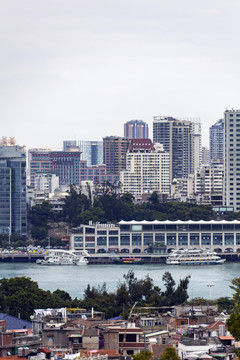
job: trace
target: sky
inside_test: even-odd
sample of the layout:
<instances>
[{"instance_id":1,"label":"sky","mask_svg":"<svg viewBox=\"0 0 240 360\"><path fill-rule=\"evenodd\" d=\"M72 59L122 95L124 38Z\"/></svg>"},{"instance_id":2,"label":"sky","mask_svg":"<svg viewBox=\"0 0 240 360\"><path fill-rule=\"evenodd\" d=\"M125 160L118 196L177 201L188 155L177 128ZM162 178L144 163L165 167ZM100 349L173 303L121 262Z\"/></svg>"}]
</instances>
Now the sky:
<instances>
[{"instance_id":1,"label":"sky","mask_svg":"<svg viewBox=\"0 0 240 360\"><path fill-rule=\"evenodd\" d=\"M19 145L24 145L28 148L50 148L61 151L63 140L101 140L105 136L115 135L123 136L123 123L133 119L139 119L148 123L152 137L153 116L164 116L200 118L202 123L202 144L208 147L209 127L222 117L226 109L239 109L240 101L239 93L240 55L240 29L239 22L240 2L236 0L42 0L0 0L0 136L15 137Z\"/></svg>"}]
</instances>

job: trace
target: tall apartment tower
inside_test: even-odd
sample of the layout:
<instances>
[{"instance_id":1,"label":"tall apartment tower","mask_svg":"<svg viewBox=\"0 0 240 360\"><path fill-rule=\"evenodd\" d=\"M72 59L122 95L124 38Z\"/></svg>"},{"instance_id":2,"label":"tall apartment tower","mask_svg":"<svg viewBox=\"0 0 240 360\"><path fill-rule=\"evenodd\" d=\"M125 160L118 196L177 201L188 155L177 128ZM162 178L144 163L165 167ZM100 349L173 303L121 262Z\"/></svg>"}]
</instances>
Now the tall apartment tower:
<instances>
[{"instance_id":1,"label":"tall apartment tower","mask_svg":"<svg viewBox=\"0 0 240 360\"><path fill-rule=\"evenodd\" d=\"M125 138L134 139L148 139L149 135L148 124L145 122L141 120L133 120L126 122L124 125L124 136Z\"/></svg>"},{"instance_id":2,"label":"tall apartment tower","mask_svg":"<svg viewBox=\"0 0 240 360\"><path fill-rule=\"evenodd\" d=\"M81 160L86 160L87 162L87 166L99 165L103 164L103 141L82 141L80 142Z\"/></svg>"},{"instance_id":3,"label":"tall apartment tower","mask_svg":"<svg viewBox=\"0 0 240 360\"><path fill-rule=\"evenodd\" d=\"M215 124L210 127L209 137L210 145L210 162L214 162L219 160L223 162L224 156L224 121L223 119L219 119Z\"/></svg>"},{"instance_id":4,"label":"tall apartment tower","mask_svg":"<svg viewBox=\"0 0 240 360\"><path fill-rule=\"evenodd\" d=\"M26 155L25 148L17 145L13 146L5 145L7 146L0 146L0 234L9 234L7 235L16 234L22 236L26 235L27 229L27 219L26 196Z\"/></svg>"},{"instance_id":5,"label":"tall apartment tower","mask_svg":"<svg viewBox=\"0 0 240 360\"><path fill-rule=\"evenodd\" d=\"M169 161L169 154L163 151L163 146L160 144L153 144L150 139L132 139L127 156L126 170L120 173L120 180L122 184L122 191L125 193L131 193L135 198L135 200L140 200L144 194L151 193L155 191L162 194L170 194Z\"/></svg>"},{"instance_id":6,"label":"tall apartment tower","mask_svg":"<svg viewBox=\"0 0 240 360\"><path fill-rule=\"evenodd\" d=\"M240 110L226 110L224 114L224 131L225 135L224 140L224 194L224 202L225 206L229 206L234 208L234 211L240 211Z\"/></svg>"},{"instance_id":7,"label":"tall apartment tower","mask_svg":"<svg viewBox=\"0 0 240 360\"><path fill-rule=\"evenodd\" d=\"M105 165L106 163L106 170L108 174L119 174L120 172L121 171L126 169L126 154L128 150L131 140L131 139L114 136L103 137L103 161Z\"/></svg>"},{"instance_id":8,"label":"tall apartment tower","mask_svg":"<svg viewBox=\"0 0 240 360\"><path fill-rule=\"evenodd\" d=\"M170 179L186 178L188 175L193 173L201 164L201 124L199 118L190 119L174 118L172 117L156 116L153 122L153 143L157 142L162 144L165 151L169 153L170 159Z\"/></svg>"}]
</instances>

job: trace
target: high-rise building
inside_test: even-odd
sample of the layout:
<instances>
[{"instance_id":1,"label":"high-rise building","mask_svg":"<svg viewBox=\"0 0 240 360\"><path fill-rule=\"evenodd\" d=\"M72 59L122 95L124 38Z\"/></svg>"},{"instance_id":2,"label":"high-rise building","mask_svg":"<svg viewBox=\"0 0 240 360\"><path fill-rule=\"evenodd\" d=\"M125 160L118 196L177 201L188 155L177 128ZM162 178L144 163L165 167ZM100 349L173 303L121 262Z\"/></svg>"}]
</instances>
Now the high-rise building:
<instances>
[{"instance_id":1,"label":"high-rise building","mask_svg":"<svg viewBox=\"0 0 240 360\"><path fill-rule=\"evenodd\" d=\"M219 163L213 163L210 165L202 165L195 173L195 186L194 193L198 202L198 197L201 203L207 203L216 206L222 206L223 181L224 171L223 164L218 162Z\"/></svg>"},{"instance_id":2,"label":"high-rise building","mask_svg":"<svg viewBox=\"0 0 240 360\"><path fill-rule=\"evenodd\" d=\"M240 211L240 110L226 110L224 114L224 134L225 132L224 140L224 170L224 202L225 206L233 207L235 211Z\"/></svg>"},{"instance_id":3,"label":"high-rise building","mask_svg":"<svg viewBox=\"0 0 240 360\"><path fill-rule=\"evenodd\" d=\"M59 185L71 185L79 184L80 178L80 151L52 151L48 149L30 149L29 152L30 185L35 188L35 178L36 174L43 172L45 173L48 172L56 174L59 178Z\"/></svg>"},{"instance_id":4,"label":"high-rise building","mask_svg":"<svg viewBox=\"0 0 240 360\"><path fill-rule=\"evenodd\" d=\"M119 174L120 172L121 171L126 169L126 154L128 150L131 140L131 139L124 138L116 136L109 136L103 138L103 161L105 165L106 163L106 169L107 173L114 174Z\"/></svg>"},{"instance_id":5,"label":"high-rise building","mask_svg":"<svg viewBox=\"0 0 240 360\"><path fill-rule=\"evenodd\" d=\"M132 139L136 138L137 139L148 139L149 135L148 124L145 122L141 120L133 120L126 122L124 125L124 137L127 138Z\"/></svg>"},{"instance_id":6,"label":"high-rise building","mask_svg":"<svg viewBox=\"0 0 240 360\"><path fill-rule=\"evenodd\" d=\"M26 235L27 229L27 218L26 195L26 155L25 148L17 145L8 145L4 146L0 146L0 233L9 235L13 234L17 234L21 236Z\"/></svg>"},{"instance_id":7,"label":"high-rise building","mask_svg":"<svg viewBox=\"0 0 240 360\"><path fill-rule=\"evenodd\" d=\"M130 193L134 196L136 200L140 200L144 194L150 194L153 192L157 192L163 194L169 194L170 192L169 156L169 154L164 151L161 144L153 144L150 139L132 139L127 156L127 166L126 170L120 173L120 181L122 185L122 191L125 193Z\"/></svg>"},{"instance_id":8,"label":"high-rise building","mask_svg":"<svg viewBox=\"0 0 240 360\"><path fill-rule=\"evenodd\" d=\"M210 127L209 139L210 143L210 161L213 162L219 160L223 162L224 156L224 121L223 119L219 119L215 124Z\"/></svg>"},{"instance_id":9,"label":"high-rise building","mask_svg":"<svg viewBox=\"0 0 240 360\"><path fill-rule=\"evenodd\" d=\"M170 179L186 178L189 174L193 173L201 165L201 124L199 119L197 118L186 119L160 116L155 116L153 123L153 143L157 142L162 144L165 151L169 153L170 159Z\"/></svg>"},{"instance_id":10,"label":"high-rise building","mask_svg":"<svg viewBox=\"0 0 240 360\"><path fill-rule=\"evenodd\" d=\"M103 164L103 141L82 141L80 142L81 160L86 160L88 166L97 165Z\"/></svg>"},{"instance_id":11,"label":"high-rise building","mask_svg":"<svg viewBox=\"0 0 240 360\"><path fill-rule=\"evenodd\" d=\"M107 173L105 164L88 166L86 160L80 160L80 152L60 151L57 152L46 149L31 149L28 156L29 160L30 178L30 186L34 188L39 189L46 186L50 188L47 183L51 178L55 181L56 178L50 176L54 173L59 179L59 185L80 185L81 181L91 181L101 183L109 182L113 184L119 181L119 174ZM53 189L55 182L50 187Z\"/></svg>"}]
</instances>

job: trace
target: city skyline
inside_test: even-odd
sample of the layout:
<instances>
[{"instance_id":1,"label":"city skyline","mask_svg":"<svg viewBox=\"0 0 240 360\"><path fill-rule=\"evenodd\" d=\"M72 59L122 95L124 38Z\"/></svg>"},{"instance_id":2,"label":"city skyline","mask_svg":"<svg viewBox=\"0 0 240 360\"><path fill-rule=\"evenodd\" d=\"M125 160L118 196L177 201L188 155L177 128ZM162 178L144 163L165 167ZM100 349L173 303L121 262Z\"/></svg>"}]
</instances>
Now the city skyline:
<instances>
[{"instance_id":1,"label":"city skyline","mask_svg":"<svg viewBox=\"0 0 240 360\"><path fill-rule=\"evenodd\" d=\"M234 0L227 2L214 0L195 3L186 0L165 2L161 0L140 1L132 0L99 1L55 0L50 2L46 0L30 2L26 0L11 0L1 4L0 20L1 40L0 100L1 136L14 136L18 144L33 148L51 147L56 150L60 149L63 140L68 139L101 141L104 136L123 136L123 123L133 119L141 119L149 125L149 135L152 139L153 116L194 117L200 118L202 123L202 146L209 146L209 127L222 117L225 110L239 107L239 99L236 79L239 73L239 62L240 52L237 45L239 3Z\"/></svg>"}]
</instances>

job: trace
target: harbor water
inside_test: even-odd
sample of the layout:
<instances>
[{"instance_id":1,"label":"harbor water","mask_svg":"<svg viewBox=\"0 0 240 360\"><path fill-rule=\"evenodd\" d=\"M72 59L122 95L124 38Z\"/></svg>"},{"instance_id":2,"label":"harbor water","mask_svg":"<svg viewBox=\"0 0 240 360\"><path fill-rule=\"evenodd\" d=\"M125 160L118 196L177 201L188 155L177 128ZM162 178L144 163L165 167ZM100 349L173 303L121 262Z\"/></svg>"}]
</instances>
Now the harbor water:
<instances>
[{"instance_id":1,"label":"harbor water","mask_svg":"<svg viewBox=\"0 0 240 360\"><path fill-rule=\"evenodd\" d=\"M76 266L42 266L35 263L0 263L0 270L1 278L8 278L24 276L28 277L37 282L41 289L53 291L59 288L68 292L72 298L82 298L87 285L94 286L102 286L105 282L108 291L115 291L119 282L124 281L123 275L127 274L128 270L133 270L136 277L140 279L148 275L153 279L154 284L163 290L164 286L162 281L162 277L165 271L169 271L177 284L180 279L190 275L191 277L188 289L189 299L197 297L202 297L207 299L211 298L213 299L225 296L231 297L233 292L230 287L232 278L240 277L240 262L234 262L221 265L187 266L168 266L164 264L149 265L145 264L141 265L98 265Z\"/></svg>"}]
</instances>

